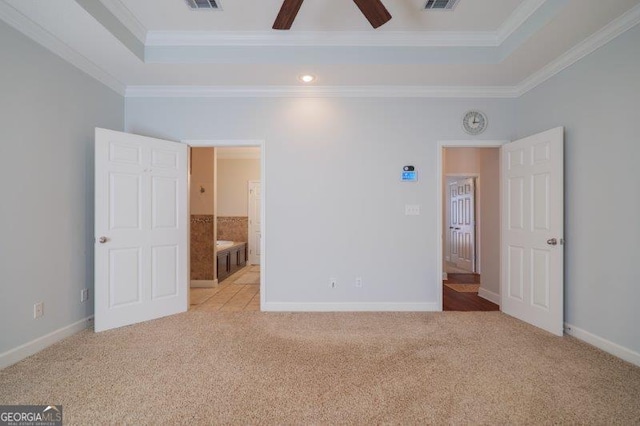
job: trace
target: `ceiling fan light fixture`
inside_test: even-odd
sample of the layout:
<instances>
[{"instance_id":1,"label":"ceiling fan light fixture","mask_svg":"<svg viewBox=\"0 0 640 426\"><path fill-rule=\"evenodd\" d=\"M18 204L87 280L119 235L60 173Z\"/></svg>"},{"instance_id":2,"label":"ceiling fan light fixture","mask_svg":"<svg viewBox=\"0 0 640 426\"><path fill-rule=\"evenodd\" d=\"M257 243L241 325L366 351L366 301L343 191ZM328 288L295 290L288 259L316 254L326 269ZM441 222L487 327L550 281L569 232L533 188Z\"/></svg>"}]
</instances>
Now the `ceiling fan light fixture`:
<instances>
[{"instance_id":1,"label":"ceiling fan light fixture","mask_svg":"<svg viewBox=\"0 0 640 426\"><path fill-rule=\"evenodd\" d=\"M311 83L316 80L316 77L314 75L308 74L303 74L298 77L299 81L306 84Z\"/></svg>"}]
</instances>

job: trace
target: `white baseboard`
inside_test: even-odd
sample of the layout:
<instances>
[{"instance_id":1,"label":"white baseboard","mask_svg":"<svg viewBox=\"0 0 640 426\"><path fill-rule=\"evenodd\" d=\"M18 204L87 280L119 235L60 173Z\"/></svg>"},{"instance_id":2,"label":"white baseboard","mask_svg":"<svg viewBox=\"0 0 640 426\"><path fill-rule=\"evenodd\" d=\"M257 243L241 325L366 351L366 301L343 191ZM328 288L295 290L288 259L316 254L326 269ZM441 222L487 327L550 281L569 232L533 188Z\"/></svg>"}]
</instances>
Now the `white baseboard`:
<instances>
[{"instance_id":1,"label":"white baseboard","mask_svg":"<svg viewBox=\"0 0 640 426\"><path fill-rule=\"evenodd\" d=\"M414 312L418 311L425 312L441 311L437 303L388 303L384 302L376 303L334 303L330 302L324 303L265 302L261 311L281 312L360 312L367 311Z\"/></svg>"},{"instance_id":2,"label":"white baseboard","mask_svg":"<svg viewBox=\"0 0 640 426\"><path fill-rule=\"evenodd\" d=\"M215 280L191 280L190 283L190 287L193 288L210 288L218 286L218 281L217 279Z\"/></svg>"},{"instance_id":3,"label":"white baseboard","mask_svg":"<svg viewBox=\"0 0 640 426\"><path fill-rule=\"evenodd\" d=\"M617 357L640 367L640 353L634 351L630 349L617 344L579 328L567 323L564 323L564 327L565 333L583 341Z\"/></svg>"},{"instance_id":4,"label":"white baseboard","mask_svg":"<svg viewBox=\"0 0 640 426\"><path fill-rule=\"evenodd\" d=\"M0 370L18 362L30 356L63 339L79 332L89 327L92 323L93 316L90 316L67 326L61 328L43 336L10 350L0 354Z\"/></svg>"},{"instance_id":5,"label":"white baseboard","mask_svg":"<svg viewBox=\"0 0 640 426\"><path fill-rule=\"evenodd\" d=\"M500 305L500 299L501 299L499 294L485 289L481 287L480 287L478 292L478 296L483 298L498 305Z\"/></svg>"}]
</instances>

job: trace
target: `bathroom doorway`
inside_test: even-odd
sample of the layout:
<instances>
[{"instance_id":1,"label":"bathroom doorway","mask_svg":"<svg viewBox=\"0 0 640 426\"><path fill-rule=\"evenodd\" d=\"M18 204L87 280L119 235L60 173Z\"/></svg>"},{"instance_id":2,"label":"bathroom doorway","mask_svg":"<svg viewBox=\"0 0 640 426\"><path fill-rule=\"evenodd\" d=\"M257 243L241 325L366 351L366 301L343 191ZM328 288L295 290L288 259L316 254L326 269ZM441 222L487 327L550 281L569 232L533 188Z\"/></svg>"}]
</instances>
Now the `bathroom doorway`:
<instances>
[{"instance_id":1,"label":"bathroom doorway","mask_svg":"<svg viewBox=\"0 0 640 426\"><path fill-rule=\"evenodd\" d=\"M264 269L260 267L264 257L263 238L259 240L258 262L249 262L249 181L263 182L264 176L263 145L229 145L224 143L197 141L196 146L191 142L190 194L191 250L191 278L190 309L201 311L258 311L264 298ZM261 216L257 224L262 235L264 200L262 196L257 201L259 206L253 208Z\"/></svg>"}]
</instances>

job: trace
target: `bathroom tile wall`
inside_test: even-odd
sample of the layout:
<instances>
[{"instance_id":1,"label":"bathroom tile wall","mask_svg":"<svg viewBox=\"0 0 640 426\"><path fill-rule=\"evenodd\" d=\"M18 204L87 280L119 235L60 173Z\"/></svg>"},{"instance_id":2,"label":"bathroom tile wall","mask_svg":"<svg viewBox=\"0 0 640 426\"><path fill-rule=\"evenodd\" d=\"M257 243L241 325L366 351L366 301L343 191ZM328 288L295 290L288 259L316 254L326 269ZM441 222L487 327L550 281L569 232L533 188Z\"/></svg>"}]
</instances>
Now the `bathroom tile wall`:
<instances>
[{"instance_id":1,"label":"bathroom tile wall","mask_svg":"<svg viewBox=\"0 0 640 426\"><path fill-rule=\"evenodd\" d=\"M191 265L191 280L214 280L214 258L213 215L191 215L191 249L190 253Z\"/></svg>"},{"instance_id":2,"label":"bathroom tile wall","mask_svg":"<svg viewBox=\"0 0 640 426\"><path fill-rule=\"evenodd\" d=\"M227 240L239 242L248 242L248 217L238 217L236 216L232 217L226 216L228 217L217 217L217 240Z\"/></svg>"}]
</instances>

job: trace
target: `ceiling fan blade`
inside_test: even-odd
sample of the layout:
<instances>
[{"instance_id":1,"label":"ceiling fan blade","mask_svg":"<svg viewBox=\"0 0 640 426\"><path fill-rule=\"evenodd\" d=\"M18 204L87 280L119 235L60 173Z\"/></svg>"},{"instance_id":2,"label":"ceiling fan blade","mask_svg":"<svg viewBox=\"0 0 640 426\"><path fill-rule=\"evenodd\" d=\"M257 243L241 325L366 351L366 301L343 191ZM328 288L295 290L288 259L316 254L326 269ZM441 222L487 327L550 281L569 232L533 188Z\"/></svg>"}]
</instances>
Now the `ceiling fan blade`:
<instances>
[{"instance_id":1,"label":"ceiling fan blade","mask_svg":"<svg viewBox=\"0 0 640 426\"><path fill-rule=\"evenodd\" d=\"M373 27L373 28L377 28L382 25L389 21L392 17L391 15L380 0L353 0L358 7Z\"/></svg>"},{"instance_id":2,"label":"ceiling fan blade","mask_svg":"<svg viewBox=\"0 0 640 426\"><path fill-rule=\"evenodd\" d=\"M289 30L291 27L302 4L304 0L284 0L280 10L277 16L272 28L278 30Z\"/></svg>"}]
</instances>

